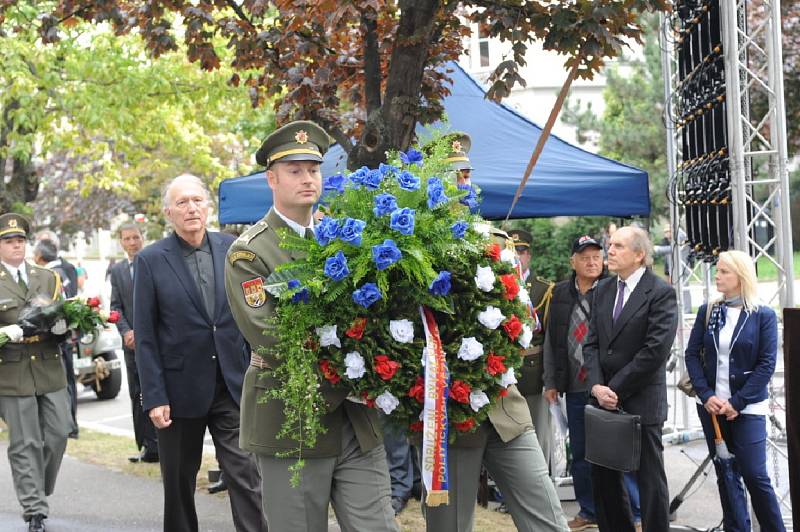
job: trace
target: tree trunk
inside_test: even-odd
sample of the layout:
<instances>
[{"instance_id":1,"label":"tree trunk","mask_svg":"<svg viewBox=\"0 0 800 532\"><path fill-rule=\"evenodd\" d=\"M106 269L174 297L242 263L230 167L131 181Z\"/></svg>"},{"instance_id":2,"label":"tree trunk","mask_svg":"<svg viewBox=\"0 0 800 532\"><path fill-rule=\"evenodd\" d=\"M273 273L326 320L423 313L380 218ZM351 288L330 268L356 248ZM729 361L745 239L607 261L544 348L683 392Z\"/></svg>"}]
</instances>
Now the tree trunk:
<instances>
[{"instance_id":1,"label":"tree trunk","mask_svg":"<svg viewBox=\"0 0 800 532\"><path fill-rule=\"evenodd\" d=\"M434 22L441 2L434 0L406 0L399 3L401 13L394 47L392 53L384 98L380 107L369 114L361 137L349 154L348 166L352 170L364 165L374 168L386 160L386 151L393 149L405 150L412 143L419 113L419 96L424 70L428 57L428 47L434 28Z\"/></svg>"},{"instance_id":2,"label":"tree trunk","mask_svg":"<svg viewBox=\"0 0 800 532\"><path fill-rule=\"evenodd\" d=\"M36 199L39 186L39 179L36 174L34 166L30 158L10 157L5 159L0 159L0 213L6 213L14 209L19 210L23 205ZM18 100L12 100L4 109L0 131L0 150L5 151L10 147L8 137L14 126L10 113L19 108Z\"/></svg>"}]
</instances>

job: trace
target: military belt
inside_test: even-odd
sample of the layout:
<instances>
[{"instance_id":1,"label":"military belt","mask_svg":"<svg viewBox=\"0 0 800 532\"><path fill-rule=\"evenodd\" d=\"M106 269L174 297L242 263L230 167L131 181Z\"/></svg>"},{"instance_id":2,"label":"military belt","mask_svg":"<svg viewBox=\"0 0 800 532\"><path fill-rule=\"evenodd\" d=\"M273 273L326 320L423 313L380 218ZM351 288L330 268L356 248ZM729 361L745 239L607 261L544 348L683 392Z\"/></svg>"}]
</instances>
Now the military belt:
<instances>
[{"instance_id":1,"label":"military belt","mask_svg":"<svg viewBox=\"0 0 800 532\"><path fill-rule=\"evenodd\" d=\"M50 335L44 334L40 334L42 335L37 335L25 337L22 338L18 343L26 344L30 344L37 343L45 341L50 338Z\"/></svg>"},{"instance_id":2,"label":"military belt","mask_svg":"<svg viewBox=\"0 0 800 532\"><path fill-rule=\"evenodd\" d=\"M541 345L536 345L538 346L532 346L522 354L526 357L529 356L533 356L540 355L543 351L543 349Z\"/></svg>"},{"instance_id":3,"label":"military belt","mask_svg":"<svg viewBox=\"0 0 800 532\"><path fill-rule=\"evenodd\" d=\"M260 369L272 369L269 363L262 357L254 352L251 352L251 356L250 363L251 366L256 367Z\"/></svg>"}]
</instances>

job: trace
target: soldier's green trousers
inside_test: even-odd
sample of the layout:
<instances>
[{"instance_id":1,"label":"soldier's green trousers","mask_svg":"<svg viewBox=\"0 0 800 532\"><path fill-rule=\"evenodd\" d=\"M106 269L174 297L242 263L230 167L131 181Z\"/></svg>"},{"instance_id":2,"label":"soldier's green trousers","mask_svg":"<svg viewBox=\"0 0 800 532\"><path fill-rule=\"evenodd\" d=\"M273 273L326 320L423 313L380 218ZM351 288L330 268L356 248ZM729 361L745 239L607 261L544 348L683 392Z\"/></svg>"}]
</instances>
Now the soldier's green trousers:
<instances>
[{"instance_id":1,"label":"soldier's green trousers","mask_svg":"<svg viewBox=\"0 0 800 532\"><path fill-rule=\"evenodd\" d=\"M367 452L361 452L350 421L346 421L342 427L342 450L337 458L307 458L301 473L301 484L296 488L290 487L288 467L296 460L256 454L262 481L262 503L270 532L314 532L328 530L328 504L332 504L338 524L343 532L395 532L399 531L391 504L390 481L384 446L380 445Z\"/></svg>"},{"instance_id":2,"label":"soldier's green trousers","mask_svg":"<svg viewBox=\"0 0 800 532\"><path fill-rule=\"evenodd\" d=\"M58 391L36 396L0 396L0 415L8 426L9 432L9 441L8 454L16 495L23 509L23 518L27 520L37 514L48 516L47 496L53 492L67 441L68 434L73 430L74 426L70 410L70 403L67 390L64 388Z\"/></svg>"}]
</instances>

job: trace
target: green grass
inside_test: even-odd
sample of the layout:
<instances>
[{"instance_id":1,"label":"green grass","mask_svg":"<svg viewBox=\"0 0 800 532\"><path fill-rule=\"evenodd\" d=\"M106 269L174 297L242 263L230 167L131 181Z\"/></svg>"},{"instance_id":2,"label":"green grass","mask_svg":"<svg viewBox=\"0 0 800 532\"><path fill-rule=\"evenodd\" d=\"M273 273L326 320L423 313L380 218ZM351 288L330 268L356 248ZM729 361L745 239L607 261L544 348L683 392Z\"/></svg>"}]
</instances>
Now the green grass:
<instances>
[{"instance_id":1,"label":"green grass","mask_svg":"<svg viewBox=\"0 0 800 532\"><path fill-rule=\"evenodd\" d=\"M775 265L772 261L765 257L760 257L757 263L757 272L759 281L774 281L778 279L778 271ZM793 255L794 279L800 278L800 252L794 252Z\"/></svg>"}]
</instances>

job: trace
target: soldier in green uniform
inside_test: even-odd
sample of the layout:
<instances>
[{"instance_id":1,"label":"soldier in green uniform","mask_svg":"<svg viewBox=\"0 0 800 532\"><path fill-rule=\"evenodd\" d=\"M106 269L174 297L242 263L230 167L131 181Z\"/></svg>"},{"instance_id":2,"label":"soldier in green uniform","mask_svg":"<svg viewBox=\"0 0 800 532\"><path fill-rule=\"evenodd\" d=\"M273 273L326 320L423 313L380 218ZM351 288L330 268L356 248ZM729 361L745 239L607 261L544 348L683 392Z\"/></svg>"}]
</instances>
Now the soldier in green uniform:
<instances>
[{"instance_id":1,"label":"soldier in green uniform","mask_svg":"<svg viewBox=\"0 0 800 532\"><path fill-rule=\"evenodd\" d=\"M488 414L488 420L479 425L474 433L458 434L448 449L448 476L449 505L423 506L428 532L459 532L472 530L481 466L484 465L502 493L517 530L527 532L564 531L568 530L559 499L548 472L547 465L537 440L529 409L525 399L513 383L508 386L508 394L497 402ZM471 186L469 176L464 177L461 166L471 166L462 138L455 140L450 161L462 186ZM488 231L497 242L509 249L513 248L513 242L506 232L489 226Z\"/></svg>"},{"instance_id":2,"label":"soldier in green uniform","mask_svg":"<svg viewBox=\"0 0 800 532\"><path fill-rule=\"evenodd\" d=\"M23 518L27 521L30 532L44 532L44 521L48 515L48 497L53 491L68 437L74 426L71 416L64 369L58 345L66 329L65 321L60 319L50 334L23 337L21 329L16 325L20 311L33 299L39 297L47 304L61 298L61 284L55 272L30 264L24 260L29 230L28 220L17 214L0 215L0 329L11 340L0 348L0 414L9 429L9 442L8 455L17 497L23 509Z\"/></svg>"},{"instance_id":3,"label":"soldier in green uniform","mask_svg":"<svg viewBox=\"0 0 800 532\"><path fill-rule=\"evenodd\" d=\"M553 437L549 404L543 396L543 347L554 283L535 276L530 271L532 237L529 232L521 229L511 229L509 234L513 241L521 264L522 278L539 321L540 326L534 335L530 346L524 355L521 377L518 387L528 404L539 442L551 473L552 473Z\"/></svg>"},{"instance_id":4,"label":"soldier in green uniform","mask_svg":"<svg viewBox=\"0 0 800 532\"><path fill-rule=\"evenodd\" d=\"M275 313L275 299L265 290L266 280L278 265L297 259L299 254L279 248L279 231L288 229L308 237L313 234L312 208L321 194L320 161L330 142L325 131L313 122L299 121L284 126L267 137L256 154L257 163L267 168L266 178L273 193L274 204L265 217L241 235L232 245L228 253L226 267L226 292L234 318L253 350L250 366L245 376L241 405L240 446L255 454L261 471L263 508L271 532L319 531L327 529L329 502L333 505L339 525L343 531L398 531L391 503L388 472L379 421L375 410L346 399L346 392L322 388L330 409L321 421L328 432L319 436L315 447L303 450L304 466L299 487L291 488L288 467L294 463L295 458L280 458L275 454L295 449L295 441L276 438L284 421L284 404L276 400L262 402L261 396L277 384L270 371L277 363L274 356L256 354L259 348L274 349L277 339L272 335L264 335L265 320Z\"/></svg>"}]
</instances>

